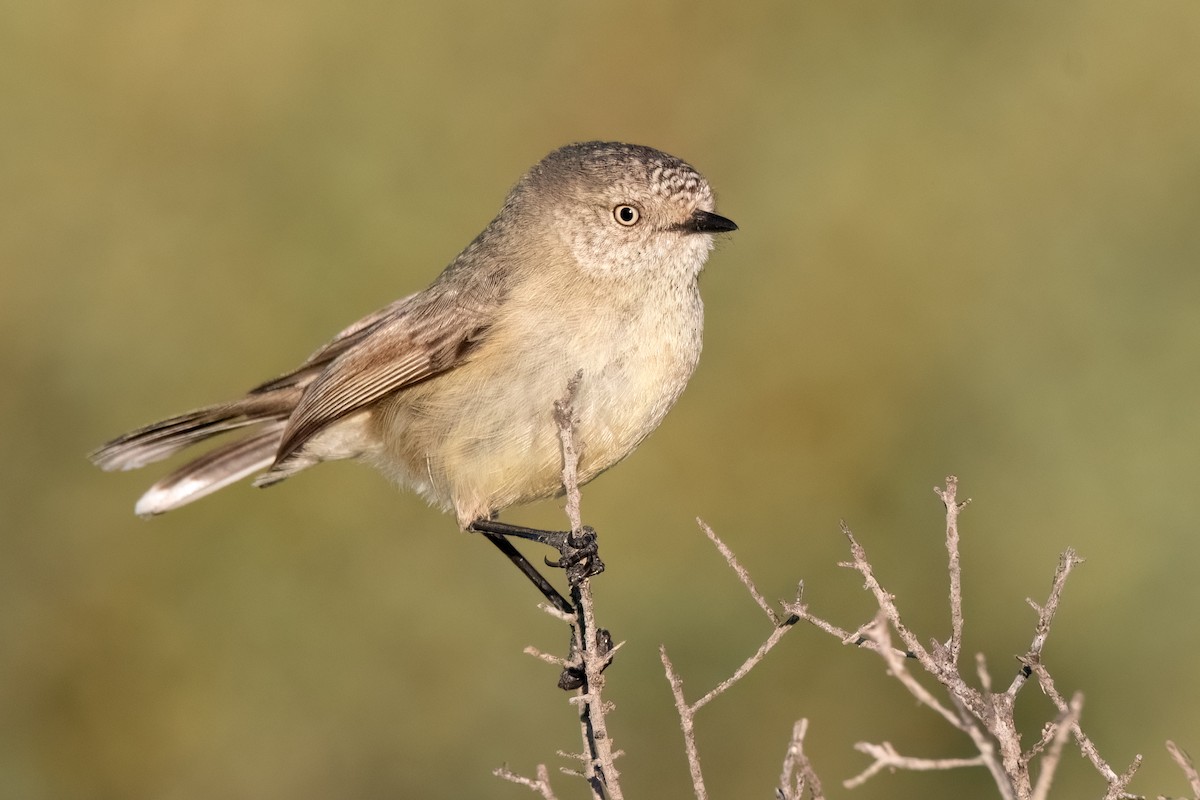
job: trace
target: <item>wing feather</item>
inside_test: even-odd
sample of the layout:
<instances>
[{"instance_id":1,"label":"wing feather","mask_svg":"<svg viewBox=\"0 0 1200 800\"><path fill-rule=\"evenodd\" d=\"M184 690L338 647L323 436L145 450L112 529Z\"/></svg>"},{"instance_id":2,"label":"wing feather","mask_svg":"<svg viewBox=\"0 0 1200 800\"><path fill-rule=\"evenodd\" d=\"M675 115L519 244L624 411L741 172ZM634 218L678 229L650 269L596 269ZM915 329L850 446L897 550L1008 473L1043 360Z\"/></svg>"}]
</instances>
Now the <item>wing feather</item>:
<instances>
[{"instance_id":1,"label":"wing feather","mask_svg":"<svg viewBox=\"0 0 1200 800\"><path fill-rule=\"evenodd\" d=\"M435 309L423 308L418 314L409 309L373 327L370 332L331 361L308 387L288 422L277 453L275 466L281 465L314 436L339 419L369 407L391 394L452 369L465 362L484 339L491 324L490 318L477 307L447 304Z\"/></svg>"},{"instance_id":2,"label":"wing feather","mask_svg":"<svg viewBox=\"0 0 1200 800\"><path fill-rule=\"evenodd\" d=\"M249 394L267 393L285 386L306 385L319 375L323 369L340 356L372 335L382 326L404 315L409 306L415 305L418 295L414 294L400 299L357 321L340 332L335 337L312 353L299 367L252 389Z\"/></svg>"}]
</instances>

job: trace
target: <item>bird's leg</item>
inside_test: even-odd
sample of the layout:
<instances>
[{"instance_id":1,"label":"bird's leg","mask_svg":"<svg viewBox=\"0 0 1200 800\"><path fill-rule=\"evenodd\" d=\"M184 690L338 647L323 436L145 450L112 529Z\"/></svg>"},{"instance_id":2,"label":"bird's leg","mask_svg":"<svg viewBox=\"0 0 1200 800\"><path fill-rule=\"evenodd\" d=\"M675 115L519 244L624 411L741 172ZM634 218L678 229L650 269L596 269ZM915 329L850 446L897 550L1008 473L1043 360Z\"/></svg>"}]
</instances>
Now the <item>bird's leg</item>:
<instances>
[{"instance_id":1,"label":"bird's leg","mask_svg":"<svg viewBox=\"0 0 1200 800\"><path fill-rule=\"evenodd\" d=\"M552 606L565 615L574 616L576 612L574 608L524 556L504 535L481 527L481 524L496 524L478 519L469 529L480 533L500 550L535 586Z\"/></svg>"},{"instance_id":2,"label":"bird's leg","mask_svg":"<svg viewBox=\"0 0 1200 800\"><path fill-rule=\"evenodd\" d=\"M598 556L597 537L594 529L585 525L578 531L551 531L518 526L487 519L478 519L469 528L486 535L495 543L494 536L522 538L550 546L559 552L560 558L554 561L545 558L546 565L565 569L569 582L573 585L584 578L594 576L604 571L604 565ZM518 563L518 567L541 589L536 579L529 575L529 571ZM530 571L533 567L525 562ZM513 556L506 551L506 555Z\"/></svg>"},{"instance_id":3,"label":"bird's leg","mask_svg":"<svg viewBox=\"0 0 1200 800\"><path fill-rule=\"evenodd\" d=\"M583 617L577 611L580 581L603 571L604 567L597 554L596 533L590 526L583 526L579 532L565 531L549 531L518 526L487 519L480 519L469 525L469 530L481 533L508 557L537 588L552 605L562 613L577 618L573 627L569 656L558 682L559 687L566 690L578 689L585 684L585 673L579 661L580 643L579 636L583 635ZM547 565L565 568L576 605L565 599L516 548L506 537L511 536L547 544L559 551L560 557L557 561L546 560ZM605 629L597 629L597 640L603 656L613 647L611 634Z\"/></svg>"}]
</instances>

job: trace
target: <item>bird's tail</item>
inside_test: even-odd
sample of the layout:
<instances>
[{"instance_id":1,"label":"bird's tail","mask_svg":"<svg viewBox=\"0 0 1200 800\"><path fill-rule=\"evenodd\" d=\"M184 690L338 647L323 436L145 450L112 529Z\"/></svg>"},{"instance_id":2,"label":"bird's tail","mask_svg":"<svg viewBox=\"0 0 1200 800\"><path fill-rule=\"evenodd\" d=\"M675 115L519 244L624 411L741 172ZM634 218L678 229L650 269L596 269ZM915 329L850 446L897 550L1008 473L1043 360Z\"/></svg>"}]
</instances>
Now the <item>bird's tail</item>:
<instances>
[{"instance_id":1,"label":"bird's tail","mask_svg":"<svg viewBox=\"0 0 1200 800\"><path fill-rule=\"evenodd\" d=\"M152 516L183 506L233 483L270 467L274 460L286 423L299 392L289 388L247 397L237 402L210 406L158 422L117 437L89 455L94 464L106 470L130 470L164 459L188 447L220 434L253 426L258 428L242 437L218 447L185 464L152 486L137 502L135 512L141 516Z\"/></svg>"}]
</instances>

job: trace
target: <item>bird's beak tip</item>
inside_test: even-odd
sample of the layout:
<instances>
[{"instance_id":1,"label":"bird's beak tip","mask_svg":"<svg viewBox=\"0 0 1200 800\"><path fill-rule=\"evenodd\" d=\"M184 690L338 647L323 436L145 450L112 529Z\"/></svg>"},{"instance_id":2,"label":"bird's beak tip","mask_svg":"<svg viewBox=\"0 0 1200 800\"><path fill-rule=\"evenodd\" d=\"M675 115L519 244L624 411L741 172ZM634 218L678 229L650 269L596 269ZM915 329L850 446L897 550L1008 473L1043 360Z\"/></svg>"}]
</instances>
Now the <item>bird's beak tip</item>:
<instances>
[{"instance_id":1,"label":"bird's beak tip","mask_svg":"<svg viewBox=\"0 0 1200 800\"><path fill-rule=\"evenodd\" d=\"M686 226L691 231L703 233L719 233L732 232L738 230L738 225L731 220L715 213L698 209L691 216Z\"/></svg>"}]
</instances>

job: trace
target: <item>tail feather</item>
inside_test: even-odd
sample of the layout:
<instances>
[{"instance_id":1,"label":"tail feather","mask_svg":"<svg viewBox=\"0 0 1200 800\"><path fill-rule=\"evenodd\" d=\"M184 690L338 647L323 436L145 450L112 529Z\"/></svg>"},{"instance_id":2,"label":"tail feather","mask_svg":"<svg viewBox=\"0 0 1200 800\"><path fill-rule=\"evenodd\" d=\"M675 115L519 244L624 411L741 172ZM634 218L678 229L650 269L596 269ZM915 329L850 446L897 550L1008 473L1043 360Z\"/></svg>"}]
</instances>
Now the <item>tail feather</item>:
<instances>
[{"instance_id":1,"label":"tail feather","mask_svg":"<svg viewBox=\"0 0 1200 800\"><path fill-rule=\"evenodd\" d=\"M166 458L192 445L219 434L249 426L286 419L290 414L300 393L298 389L277 391L268 395L253 395L236 402L209 406L151 424L125 434L107 443L89 455L94 464L107 471L135 469Z\"/></svg>"},{"instance_id":2,"label":"tail feather","mask_svg":"<svg viewBox=\"0 0 1200 800\"><path fill-rule=\"evenodd\" d=\"M137 502L134 512L141 516L152 516L182 506L256 473L268 469L274 461L287 420L304 388L298 381L264 392L255 392L238 401L205 407L152 424L123 435L107 443L88 456L95 464L105 470L130 470L161 460L197 443L218 435L252 426L257 428L188 462L152 486Z\"/></svg>"},{"instance_id":3,"label":"tail feather","mask_svg":"<svg viewBox=\"0 0 1200 800\"><path fill-rule=\"evenodd\" d=\"M121 436L90 454L89 458L98 466L106 471L135 469L164 459L192 445L219 434L262 422L254 419L228 419L200 416L201 412L192 412Z\"/></svg>"},{"instance_id":4,"label":"tail feather","mask_svg":"<svg viewBox=\"0 0 1200 800\"><path fill-rule=\"evenodd\" d=\"M139 500L135 507L135 513L144 517L160 514L187 504L271 466L281 439L286 421L282 420L265 424L261 431L217 448L184 465L152 486Z\"/></svg>"}]
</instances>

